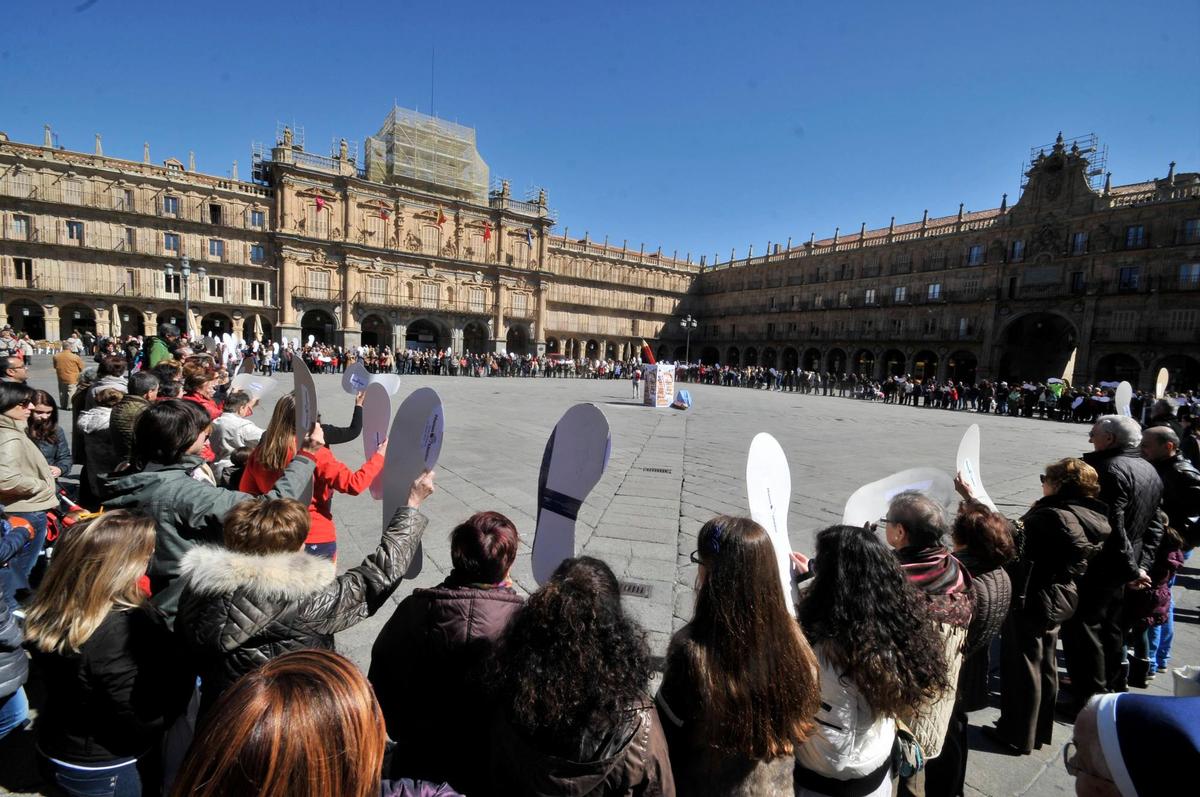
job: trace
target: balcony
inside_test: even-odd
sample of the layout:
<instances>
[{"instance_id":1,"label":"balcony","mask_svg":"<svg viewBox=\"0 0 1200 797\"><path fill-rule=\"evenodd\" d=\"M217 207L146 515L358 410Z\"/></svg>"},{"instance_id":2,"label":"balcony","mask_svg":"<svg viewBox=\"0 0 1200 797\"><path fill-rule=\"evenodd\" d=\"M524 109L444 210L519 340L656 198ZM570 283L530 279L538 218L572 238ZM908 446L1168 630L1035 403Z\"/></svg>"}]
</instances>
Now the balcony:
<instances>
[{"instance_id":1,"label":"balcony","mask_svg":"<svg viewBox=\"0 0 1200 797\"><path fill-rule=\"evenodd\" d=\"M225 240L224 256L209 255L209 238L180 234L180 249L165 249L163 233L136 228L131 238L124 228L117 232L109 225L98 223L85 223L80 237L72 237L63 224L38 224L34 222L21 235L10 225L0 230L0 240L42 245L66 246L91 250L150 256L175 260L184 256L197 263L264 266L266 262L254 263L250 255L251 244L241 241Z\"/></svg>"},{"instance_id":2,"label":"balcony","mask_svg":"<svg viewBox=\"0 0 1200 797\"><path fill-rule=\"evenodd\" d=\"M99 300L105 303L130 299L182 302L181 292L167 290L163 274L156 269L119 270L113 269L110 273L66 274L35 274L31 279L19 278L10 266L0 271L0 289L24 290L42 294L63 294ZM210 298L198 275L193 274L189 294L190 302L197 306L223 306L274 307L268 300L253 298L253 290L251 281L227 281L225 285L226 296Z\"/></svg>"},{"instance_id":3,"label":"balcony","mask_svg":"<svg viewBox=\"0 0 1200 797\"><path fill-rule=\"evenodd\" d=\"M351 299L351 304L359 307L419 309L441 312L449 312L480 316L493 316L496 309L496 303L490 300L481 302L468 298L451 300L441 296L434 298L409 297L399 292L370 292L357 292ZM320 289L313 289L297 286L292 290L293 296L332 302L341 302L341 292L328 289L323 298L311 294ZM506 314L516 317L533 317L527 313L523 314L510 313L506 309Z\"/></svg>"}]
</instances>

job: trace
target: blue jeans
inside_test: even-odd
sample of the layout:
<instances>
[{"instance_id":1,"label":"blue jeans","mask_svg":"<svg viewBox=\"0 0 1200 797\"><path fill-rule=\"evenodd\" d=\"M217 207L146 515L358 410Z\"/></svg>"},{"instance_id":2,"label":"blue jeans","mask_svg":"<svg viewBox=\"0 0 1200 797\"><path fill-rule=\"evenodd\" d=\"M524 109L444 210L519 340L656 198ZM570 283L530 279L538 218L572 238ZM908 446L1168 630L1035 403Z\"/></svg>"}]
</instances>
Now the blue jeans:
<instances>
[{"instance_id":1,"label":"blue jeans","mask_svg":"<svg viewBox=\"0 0 1200 797\"><path fill-rule=\"evenodd\" d=\"M28 701L23 687L19 687L15 693L4 698L0 698L0 739L19 728L26 722L28 715Z\"/></svg>"},{"instance_id":2,"label":"blue jeans","mask_svg":"<svg viewBox=\"0 0 1200 797\"><path fill-rule=\"evenodd\" d=\"M21 549L9 562L2 584L5 596L11 607L16 605L14 598L16 592L30 589L29 576L44 546L47 529L47 518L45 510L37 512L10 512L11 516L24 518L34 528L35 537Z\"/></svg>"},{"instance_id":3,"label":"blue jeans","mask_svg":"<svg viewBox=\"0 0 1200 797\"><path fill-rule=\"evenodd\" d=\"M83 770L61 765L45 759L44 764L47 769L48 778L64 792L72 797L141 797L142 791L141 779L136 760L112 769L94 770Z\"/></svg>"}]
</instances>

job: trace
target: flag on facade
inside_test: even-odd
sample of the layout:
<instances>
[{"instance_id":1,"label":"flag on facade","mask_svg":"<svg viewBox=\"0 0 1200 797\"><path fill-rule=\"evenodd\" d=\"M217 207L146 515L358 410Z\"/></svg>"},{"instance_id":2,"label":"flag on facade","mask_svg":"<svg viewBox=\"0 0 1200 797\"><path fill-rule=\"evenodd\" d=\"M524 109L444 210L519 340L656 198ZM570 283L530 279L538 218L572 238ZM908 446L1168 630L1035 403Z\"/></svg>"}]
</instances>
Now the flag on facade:
<instances>
[{"instance_id":1,"label":"flag on facade","mask_svg":"<svg viewBox=\"0 0 1200 797\"><path fill-rule=\"evenodd\" d=\"M437 213L437 222L436 222L439 227L445 223L446 217L441 207L439 205Z\"/></svg>"},{"instance_id":2,"label":"flag on facade","mask_svg":"<svg viewBox=\"0 0 1200 797\"><path fill-rule=\"evenodd\" d=\"M485 221L484 225L483 238L484 242L490 241L491 237L491 227L490 222Z\"/></svg>"},{"instance_id":3,"label":"flag on facade","mask_svg":"<svg viewBox=\"0 0 1200 797\"><path fill-rule=\"evenodd\" d=\"M315 201L316 205L316 208L318 212L325 208L326 202L323 197L316 197Z\"/></svg>"},{"instance_id":4,"label":"flag on facade","mask_svg":"<svg viewBox=\"0 0 1200 797\"><path fill-rule=\"evenodd\" d=\"M526 242L532 249L533 246L533 237L532 228L527 228L525 232L525 236Z\"/></svg>"},{"instance_id":5,"label":"flag on facade","mask_svg":"<svg viewBox=\"0 0 1200 797\"><path fill-rule=\"evenodd\" d=\"M390 213L388 209L385 205L381 203L379 210L379 214L380 218L386 221L390 219Z\"/></svg>"}]
</instances>

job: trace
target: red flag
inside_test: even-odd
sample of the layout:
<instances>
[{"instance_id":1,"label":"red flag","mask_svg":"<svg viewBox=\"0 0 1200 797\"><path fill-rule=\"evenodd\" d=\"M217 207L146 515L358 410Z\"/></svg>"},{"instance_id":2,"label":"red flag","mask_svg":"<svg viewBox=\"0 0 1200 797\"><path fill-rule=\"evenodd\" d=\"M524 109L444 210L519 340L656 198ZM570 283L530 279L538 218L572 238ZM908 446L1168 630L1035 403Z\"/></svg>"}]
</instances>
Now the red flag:
<instances>
[{"instance_id":1,"label":"red flag","mask_svg":"<svg viewBox=\"0 0 1200 797\"><path fill-rule=\"evenodd\" d=\"M491 227L490 222L485 221L484 227L483 238L485 242L489 241L491 237Z\"/></svg>"},{"instance_id":2,"label":"red flag","mask_svg":"<svg viewBox=\"0 0 1200 797\"><path fill-rule=\"evenodd\" d=\"M442 208L439 205L437 217L437 222L436 222L439 227L445 223L446 217L443 212Z\"/></svg>"},{"instance_id":3,"label":"red flag","mask_svg":"<svg viewBox=\"0 0 1200 797\"><path fill-rule=\"evenodd\" d=\"M656 364L656 360L650 347L644 340L641 340L642 356L644 363L649 364Z\"/></svg>"},{"instance_id":4,"label":"red flag","mask_svg":"<svg viewBox=\"0 0 1200 797\"><path fill-rule=\"evenodd\" d=\"M386 221L390 218L389 211L385 208L380 208L379 215L380 213L380 218Z\"/></svg>"},{"instance_id":5,"label":"red flag","mask_svg":"<svg viewBox=\"0 0 1200 797\"><path fill-rule=\"evenodd\" d=\"M325 208L326 202L322 197L316 197L315 202L316 204L316 208L318 212Z\"/></svg>"}]
</instances>

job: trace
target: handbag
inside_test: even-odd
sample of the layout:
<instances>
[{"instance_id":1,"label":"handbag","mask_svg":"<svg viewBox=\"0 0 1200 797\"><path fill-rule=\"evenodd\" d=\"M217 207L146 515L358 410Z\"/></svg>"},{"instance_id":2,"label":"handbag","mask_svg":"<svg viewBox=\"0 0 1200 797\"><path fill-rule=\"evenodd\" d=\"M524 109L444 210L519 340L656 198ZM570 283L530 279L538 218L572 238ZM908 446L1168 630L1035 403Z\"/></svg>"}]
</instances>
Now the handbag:
<instances>
[{"instance_id":1,"label":"handbag","mask_svg":"<svg viewBox=\"0 0 1200 797\"><path fill-rule=\"evenodd\" d=\"M892 758L892 771L896 773L902 778L910 777L923 769L926 762L921 746L910 728L898 717L895 721L896 727L896 736L893 747Z\"/></svg>"}]
</instances>

